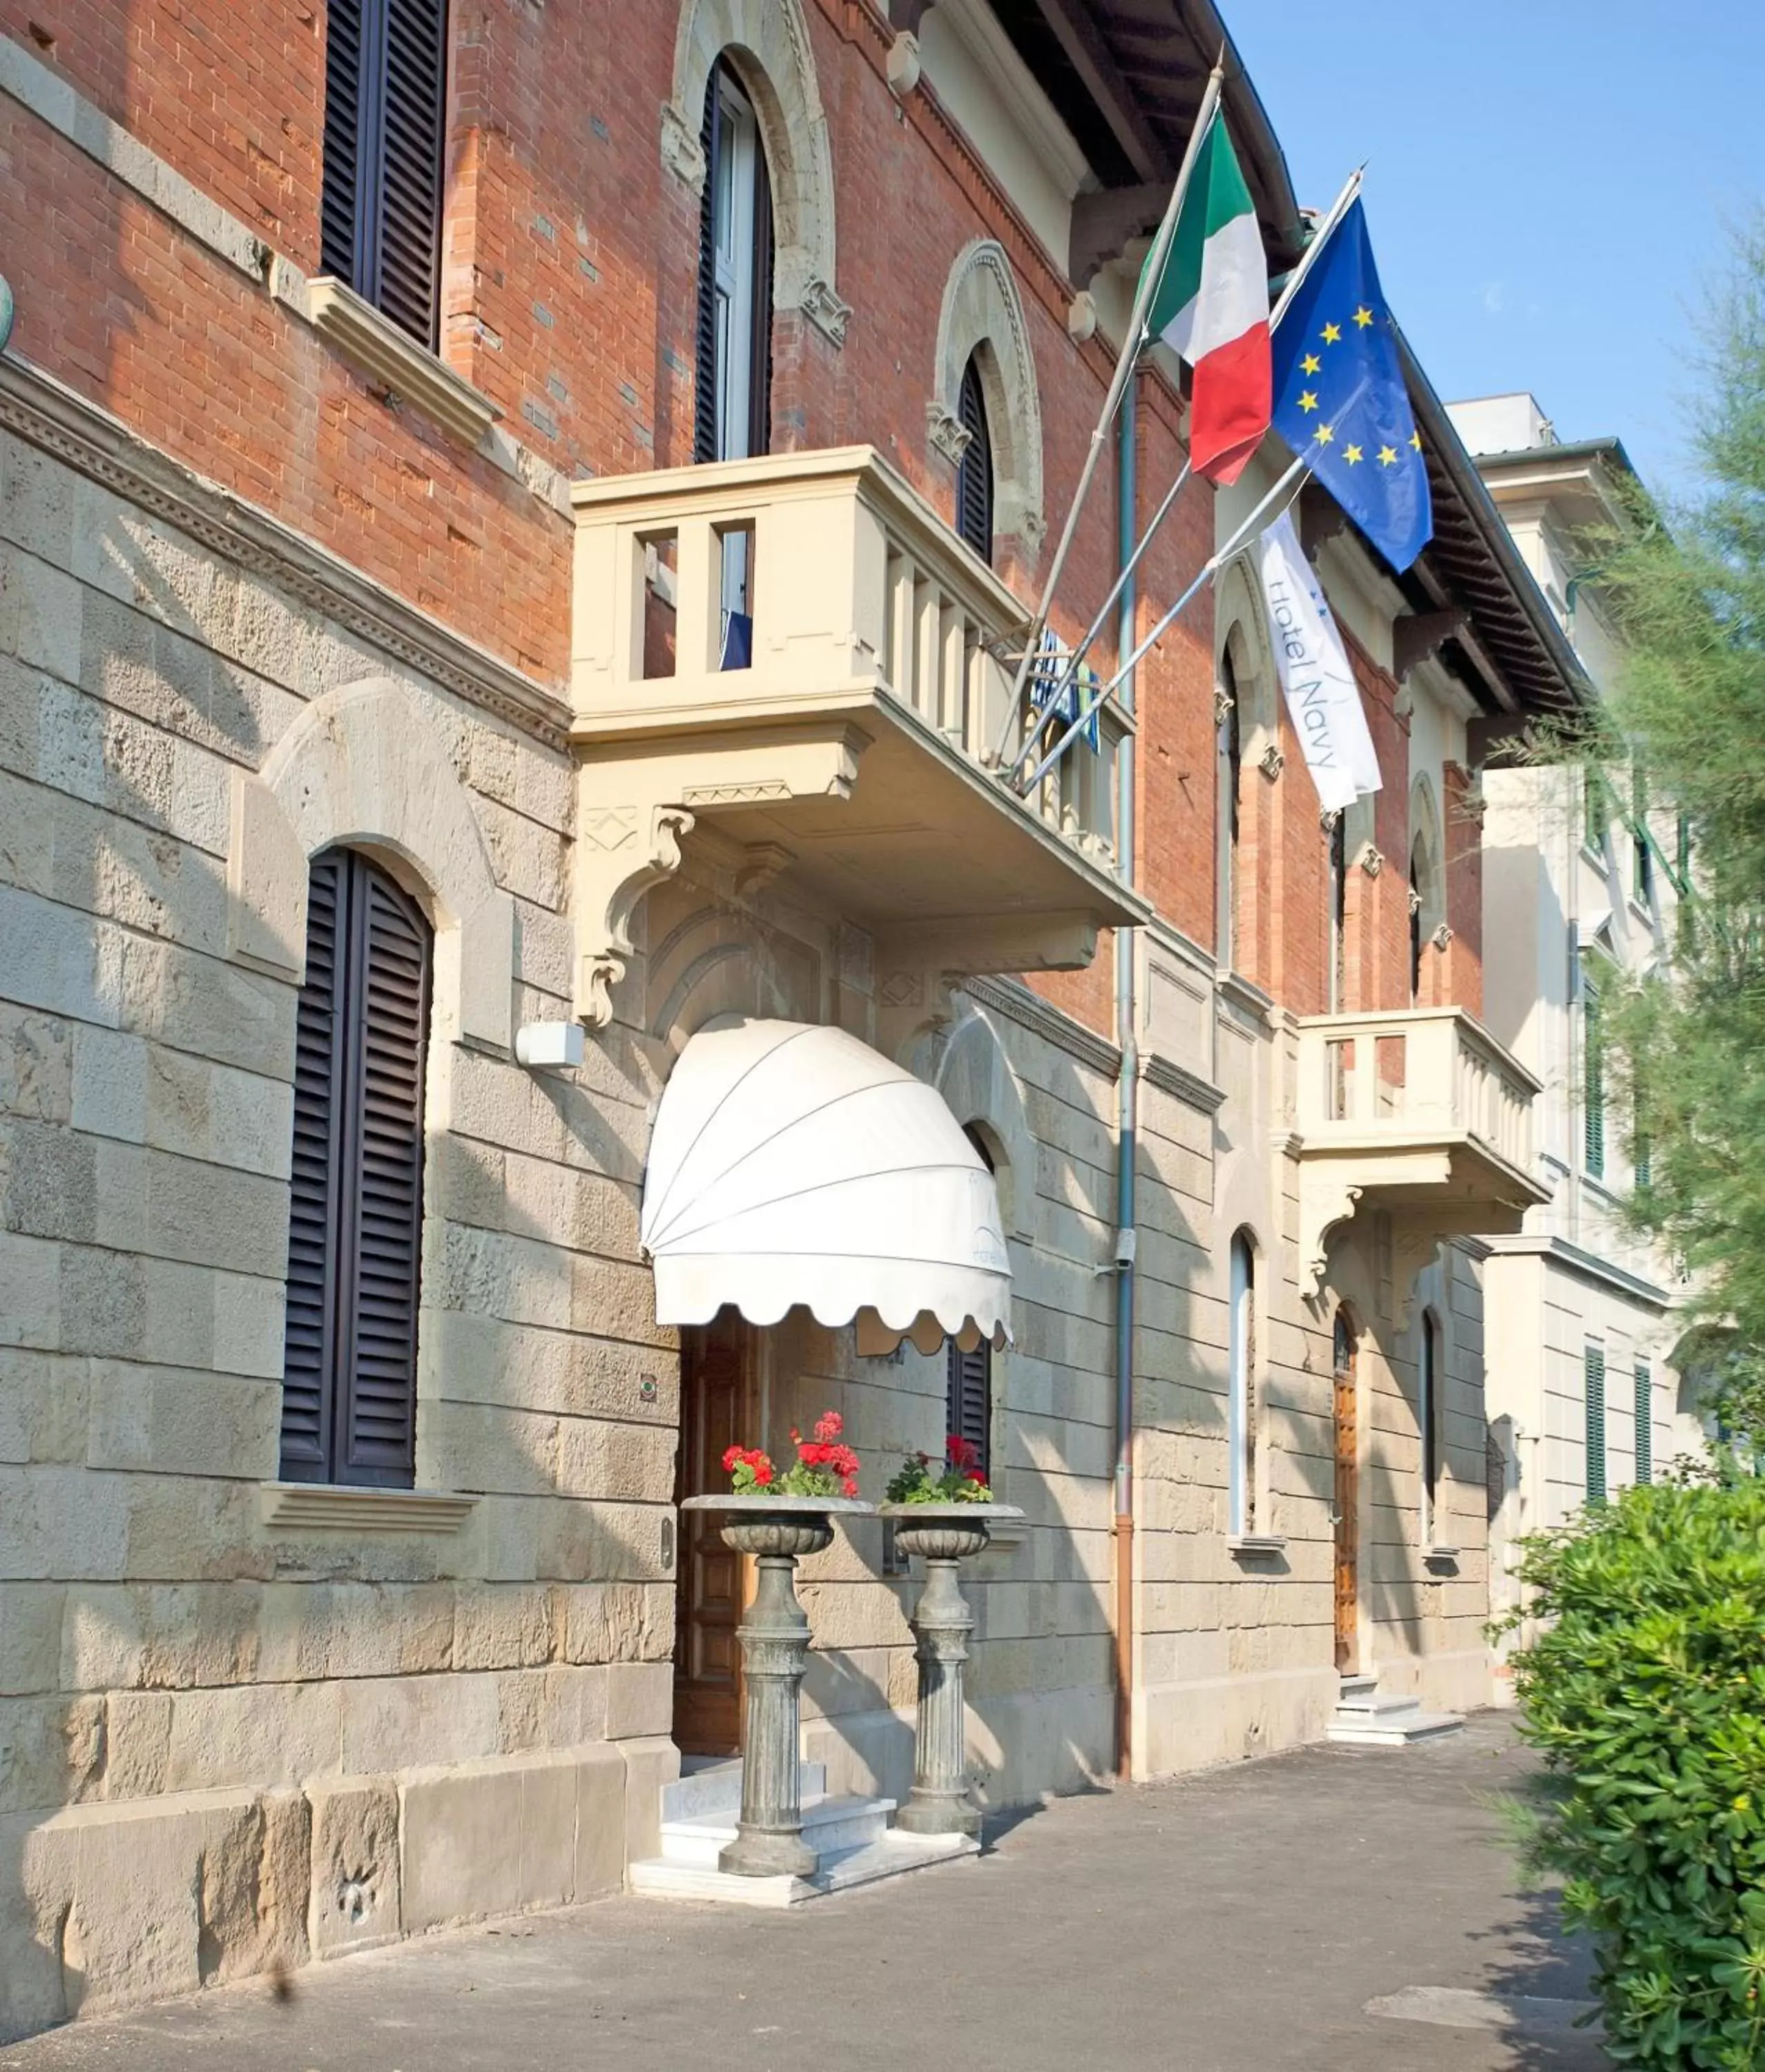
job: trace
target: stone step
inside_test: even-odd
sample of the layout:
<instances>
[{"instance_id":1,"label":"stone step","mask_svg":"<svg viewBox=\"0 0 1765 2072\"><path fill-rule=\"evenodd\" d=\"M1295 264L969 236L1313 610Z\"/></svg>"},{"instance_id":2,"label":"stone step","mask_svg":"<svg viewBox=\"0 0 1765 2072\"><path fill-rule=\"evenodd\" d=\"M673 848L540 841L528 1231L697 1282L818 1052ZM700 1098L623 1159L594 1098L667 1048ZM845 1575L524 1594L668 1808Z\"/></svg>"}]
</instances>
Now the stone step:
<instances>
[{"instance_id":1,"label":"stone step","mask_svg":"<svg viewBox=\"0 0 1765 2072\"><path fill-rule=\"evenodd\" d=\"M1354 1714L1357 1716L1381 1716L1400 1713L1407 1710L1419 1709L1419 1700L1411 1694L1381 1694L1371 1689L1348 1694L1339 1698L1338 1715Z\"/></svg>"},{"instance_id":2,"label":"stone step","mask_svg":"<svg viewBox=\"0 0 1765 2072\"><path fill-rule=\"evenodd\" d=\"M803 1838L823 1862L878 1841L889 1832L889 1820L897 1805L893 1799L852 1795L820 1795L802 1805ZM716 1870L721 1848L736 1839L737 1827L733 1811L718 1811L663 1823L661 1831L662 1860L686 1866Z\"/></svg>"},{"instance_id":3,"label":"stone step","mask_svg":"<svg viewBox=\"0 0 1765 2072\"><path fill-rule=\"evenodd\" d=\"M738 1758L688 1760L679 1778L663 1786L661 1815L664 1823L726 1811L733 1814L739 1809L741 1793L741 1759ZM824 1764L805 1762L799 1766L799 1796L803 1803L820 1797L826 1791L826 1769Z\"/></svg>"},{"instance_id":4,"label":"stone step","mask_svg":"<svg viewBox=\"0 0 1765 2072\"><path fill-rule=\"evenodd\" d=\"M1326 1738L1332 1742L1352 1745L1402 1746L1425 1740L1435 1739L1461 1730L1464 1724L1463 1715L1424 1712L1413 1701L1401 1710L1381 1715L1353 1709L1340 1710L1327 1729Z\"/></svg>"},{"instance_id":5,"label":"stone step","mask_svg":"<svg viewBox=\"0 0 1765 2072\"><path fill-rule=\"evenodd\" d=\"M715 1869L662 1859L635 1863L630 1868L630 1890L646 1896L709 1901L765 1908L785 1908L880 1880L979 1853L979 1843L967 1836L918 1836L889 1829L877 1840L824 1856L813 1877L807 1879L785 1875L753 1878L729 1876Z\"/></svg>"}]
</instances>

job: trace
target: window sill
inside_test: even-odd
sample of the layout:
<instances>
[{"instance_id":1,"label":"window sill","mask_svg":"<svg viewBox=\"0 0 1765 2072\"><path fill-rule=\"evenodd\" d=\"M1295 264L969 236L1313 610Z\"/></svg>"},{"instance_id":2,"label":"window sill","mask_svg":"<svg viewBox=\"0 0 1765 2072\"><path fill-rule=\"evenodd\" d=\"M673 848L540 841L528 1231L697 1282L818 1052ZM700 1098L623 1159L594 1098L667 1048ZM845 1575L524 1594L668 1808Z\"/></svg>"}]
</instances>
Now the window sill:
<instances>
[{"instance_id":1,"label":"window sill","mask_svg":"<svg viewBox=\"0 0 1765 2072\"><path fill-rule=\"evenodd\" d=\"M1226 1542L1227 1552L1241 1560L1270 1557L1284 1552L1287 1542L1284 1536L1251 1534L1230 1536Z\"/></svg>"},{"instance_id":2,"label":"window sill","mask_svg":"<svg viewBox=\"0 0 1765 2072\"><path fill-rule=\"evenodd\" d=\"M265 1526L286 1531L314 1531L451 1533L459 1530L477 1504L477 1497L437 1491L272 1481L260 1486L260 1517Z\"/></svg>"},{"instance_id":3,"label":"window sill","mask_svg":"<svg viewBox=\"0 0 1765 2072\"><path fill-rule=\"evenodd\" d=\"M1438 1564L1457 1566L1462 1551L1456 1546L1444 1544L1430 1544L1422 1551L1424 1561L1430 1565Z\"/></svg>"},{"instance_id":4,"label":"window sill","mask_svg":"<svg viewBox=\"0 0 1765 2072\"><path fill-rule=\"evenodd\" d=\"M408 404L432 417L449 435L475 449L501 413L491 401L335 276L320 276L308 281L306 299L310 321L360 371L386 384Z\"/></svg>"}]
</instances>

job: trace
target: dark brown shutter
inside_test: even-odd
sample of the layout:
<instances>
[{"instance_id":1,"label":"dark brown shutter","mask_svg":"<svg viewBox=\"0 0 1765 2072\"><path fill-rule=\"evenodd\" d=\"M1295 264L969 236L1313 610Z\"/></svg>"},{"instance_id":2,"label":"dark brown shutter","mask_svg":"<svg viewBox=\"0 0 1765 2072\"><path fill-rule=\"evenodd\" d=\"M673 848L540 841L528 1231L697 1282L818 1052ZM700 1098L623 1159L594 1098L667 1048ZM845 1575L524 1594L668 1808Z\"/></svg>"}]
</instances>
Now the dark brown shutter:
<instances>
[{"instance_id":1,"label":"dark brown shutter","mask_svg":"<svg viewBox=\"0 0 1765 2072\"><path fill-rule=\"evenodd\" d=\"M327 17L326 94L322 207L322 262L425 347L435 346L437 331L446 66L446 0L330 0Z\"/></svg>"},{"instance_id":2,"label":"dark brown shutter","mask_svg":"<svg viewBox=\"0 0 1765 2072\"><path fill-rule=\"evenodd\" d=\"M417 905L367 857L341 850L317 858L310 874L308 969L298 1007L282 1433L282 1474L290 1479L408 1486L413 1478L416 1361L422 1219L423 1092L431 973L430 931Z\"/></svg>"},{"instance_id":3,"label":"dark brown shutter","mask_svg":"<svg viewBox=\"0 0 1765 2072\"><path fill-rule=\"evenodd\" d=\"M755 276L753 290L750 392L749 454L756 457L770 452L774 245L771 191L763 140L757 138L755 154Z\"/></svg>"},{"instance_id":4,"label":"dark brown shutter","mask_svg":"<svg viewBox=\"0 0 1765 2072\"><path fill-rule=\"evenodd\" d=\"M445 0L386 0L383 157L376 303L390 319L429 347L436 343L438 312L445 84Z\"/></svg>"},{"instance_id":5,"label":"dark brown shutter","mask_svg":"<svg viewBox=\"0 0 1765 2072\"><path fill-rule=\"evenodd\" d=\"M977 1449L983 1474L990 1472L991 1392L991 1346L984 1340L971 1351L964 1352L953 1338L948 1344L946 1376L946 1430L950 1434L961 1437Z\"/></svg>"},{"instance_id":6,"label":"dark brown shutter","mask_svg":"<svg viewBox=\"0 0 1765 2072\"><path fill-rule=\"evenodd\" d=\"M699 464L718 458L716 249L716 191L720 103L720 68L714 66L708 82L700 137L705 171L701 208L695 363L694 461Z\"/></svg>"},{"instance_id":7,"label":"dark brown shutter","mask_svg":"<svg viewBox=\"0 0 1765 2072\"><path fill-rule=\"evenodd\" d=\"M971 435L958 467L957 504L958 530L960 536L983 559L990 561L992 548L993 519L993 471L988 428L979 371L971 357L963 374L958 397L958 420Z\"/></svg>"},{"instance_id":8,"label":"dark brown shutter","mask_svg":"<svg viewBox=\"0 0 1765 2072\"><path fill-rule=\"evenodd\" d=\"M324 1480L328 1477L335 1354L334 1327L342 1122L342 941L344 899L344 857L335 853L316 859L310 874L306 980L298 1004L281 1472L291 1479Z\"/></svg>"},{"instance_id":9,"label":"dark brown shutter","mask_svg":"<svg viewBox=\"0 0 1765 2072\"><path fill-rule=\"evenodd\" d=\"M429 930L414 902L382 874L359 857L351 919L355 1001L348 1192L344 1207L345 1273L350 1281L341 1303L347 1363L338 1404L337 1459L339 1480L409 1482L414 1466L414 1409L424 1152L423 1093L429 988Z\"/></svg>"},{"instance_id":10,"label":"dark brown shutter","mask_svg":"<svg viewBox=\"0 0 1765 2072\"><path fill-rule=\"evenodd\" d=\"M323 130L321 264L322 271L357 286L358 213L362 197L359 168L364 0L330 0L326 12L326 97Z\"/></svg>"}]
</instances>

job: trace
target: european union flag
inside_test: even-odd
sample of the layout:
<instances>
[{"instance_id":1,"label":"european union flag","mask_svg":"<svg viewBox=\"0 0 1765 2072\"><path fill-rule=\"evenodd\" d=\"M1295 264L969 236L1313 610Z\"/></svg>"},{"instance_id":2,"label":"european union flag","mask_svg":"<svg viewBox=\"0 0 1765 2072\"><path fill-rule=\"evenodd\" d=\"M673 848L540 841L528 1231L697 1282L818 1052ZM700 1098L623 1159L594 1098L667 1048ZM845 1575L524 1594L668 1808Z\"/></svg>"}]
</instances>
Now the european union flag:
<instances>
[{"instance_id":1,"label":"european union flag","mask_svg":"<svg viewBox=\"0 0 1765 2072\"><path fill-rule=\"evenodd\" d=\"M1344 215L1283 313L1273 339L1274 428L1331 491L1342 508L1396 570L1406 569L1432 535L1431 503L1426 471L1402 372L1395 329L1381 289L1358 199Z\"/></svg>"}]
</instances>

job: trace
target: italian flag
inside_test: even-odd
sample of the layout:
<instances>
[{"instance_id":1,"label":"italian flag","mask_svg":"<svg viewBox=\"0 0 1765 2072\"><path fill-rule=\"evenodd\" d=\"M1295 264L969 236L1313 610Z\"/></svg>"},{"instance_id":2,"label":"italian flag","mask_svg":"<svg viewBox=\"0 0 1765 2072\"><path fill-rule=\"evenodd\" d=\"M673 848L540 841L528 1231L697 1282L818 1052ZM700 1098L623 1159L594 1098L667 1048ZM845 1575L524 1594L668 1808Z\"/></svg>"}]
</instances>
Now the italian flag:
<instances>
[{"instance_id":1,"label":"italian flag","mask_svg":"<svg viewBox=\"0 0 1765 2072\"><path fill-rule=\"evenodd\" d=\"M1215 116L1197 155L1148 319L1151 334L1178 353L1193 369L1190 458L1193 471L1221 484L1234 481L1270 426L1271 379L1266 266L1254 209L1222 118Z\"/></svg>"}]
</instances>

